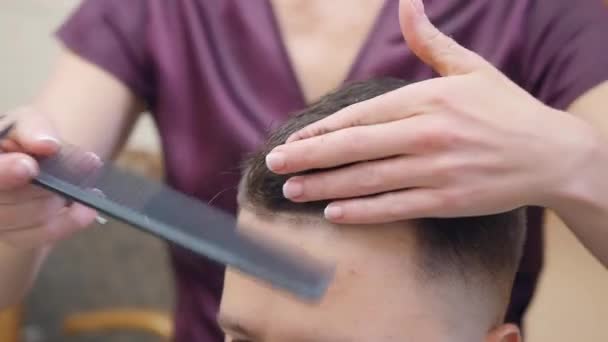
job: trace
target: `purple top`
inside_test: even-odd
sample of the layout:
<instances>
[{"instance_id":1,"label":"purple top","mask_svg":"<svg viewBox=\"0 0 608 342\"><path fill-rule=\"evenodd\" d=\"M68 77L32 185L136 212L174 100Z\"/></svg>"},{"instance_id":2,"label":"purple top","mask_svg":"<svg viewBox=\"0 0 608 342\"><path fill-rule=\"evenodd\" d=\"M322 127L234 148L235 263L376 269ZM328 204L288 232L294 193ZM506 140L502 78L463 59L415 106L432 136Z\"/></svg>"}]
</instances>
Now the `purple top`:
<instances>
[{"instance_id":1,"label":"purple top","mask_svg":"<svg viewBox=\"0 0 608 342\"><path fill-rule=\"evenodd\" d=\"M68 48L113 75L148 103L158 125L165 153L168 183L180 190L198 197L230 211L235 211L235 187L239 179L239 161L263 141L268 127L284 120L289 113L304 107L305 102L278 32L276 21L269 0L128 0L86 0L60 30L58 36ZM427 13L437 26L462 44L482 55L537 98L554 107L564 108L584 92L608 78L608 45L604 36L608 29L608 13L599 0L426 0ZM171 248L177 283L176 342L222 341L222 335L215 322L222 285L223 268L176 248ZM404 43L399 29L397 0L387 0L371 34L350 71L346 81L362 80L380 76L392 76L412 80L424 80L436 75L412 54ZM534 209L530 211L530 231L524 260L516 281L509 320L519 322L531 298L542 263L542 211Z\"/></svg>"}]
</instances>

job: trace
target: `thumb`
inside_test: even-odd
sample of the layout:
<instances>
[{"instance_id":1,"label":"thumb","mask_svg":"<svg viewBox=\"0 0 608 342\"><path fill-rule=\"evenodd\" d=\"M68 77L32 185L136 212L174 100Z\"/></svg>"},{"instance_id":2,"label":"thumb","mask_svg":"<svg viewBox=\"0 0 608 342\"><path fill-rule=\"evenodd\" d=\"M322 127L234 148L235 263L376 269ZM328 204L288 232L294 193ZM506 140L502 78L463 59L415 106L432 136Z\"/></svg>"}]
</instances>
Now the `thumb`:
<instances>
[{"instance_id":1,"label":"thumb","mask_svg":"<svg viewBox=\"0 0 608 342\"><path fill-rule=\"evenodd\" d=\"M16 120L16 126L10 136L10 140L20 146L22 151L29 154L45 156L55 154L59 149L61 144L56 131L51 121L48 117L37 112L31 108L22 108L12 112L8 115L12 120Z\"/></svg>"},{"instance_id":2,"label":"thumb","mask_svg":"<svg viewBox=\"0 0 608 342\"><path fill-rule=\"evenodd\" d=\"M424 62L443 76L457 75L470 73L488 66L489 64L482 57L460 45L451 38L442 33L431 23L426 14L422 0L401 0L399 10L402 33L410 49Z\"/></svg>"}]
</instances>

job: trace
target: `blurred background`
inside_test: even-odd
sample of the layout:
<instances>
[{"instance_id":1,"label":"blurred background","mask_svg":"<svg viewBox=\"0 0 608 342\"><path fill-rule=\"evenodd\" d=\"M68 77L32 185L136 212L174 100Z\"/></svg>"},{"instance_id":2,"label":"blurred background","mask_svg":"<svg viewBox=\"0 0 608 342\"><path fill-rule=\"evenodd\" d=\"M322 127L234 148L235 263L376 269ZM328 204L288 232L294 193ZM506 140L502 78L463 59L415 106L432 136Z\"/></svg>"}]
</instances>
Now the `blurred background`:
<instances>
[{"instance_id":1,"label":"blurred background","mask_svg":"<svg viewBox=\"0 0 608 342\"><path fill-rule=\"evenodd\" d=\"M22 334L24 342L87 341L156 341L161 340L151 332L164 329L171 314L173 296L171 272L162 242L116 223L112 223L88 231L61 245L49 259L33 291L23 306ZM527 320L527 341L534 342L608 341L608 273L577 241L558 219L551 214L547 221L546 265L537 294ZM0 0L0 112L28 102L49 73L58 47L51 34L79 1L75 0ZM160 178L162 174L161 162L156 132L150 118L143 116L119 160L121 164L149 177ZM124 312L128 319L136 317L132 325L141 327L127 332L111 332L100 330L67 336L61 327L72 322L74 331L82 322L71 320L86 318L86 313L125 308L140 310L135 316ZM0 314L0 321L9 319L8 314Z\"/></svg>"},{"instance_id":2,"label":"blurred background","mask_svg":"<svg viewBox=\"0 0 608 342\"><path fill-rule=\"evenodd\" d=\"M112 223L95 228L61 244L48 260L33 291L24 304L23 342L91 341L159 341L157 337L144 329L136 330L126 333L86 333L70 337L62 334L62 326L71 315L82 318L82 314L101 310L125 308L143 310L136 318L135 327L153 325L162 330L166 324L153 313L160 312L170 318L173 298L172 277L163 243L154 238L116 223ZM59 47L53 37L54 30L79 2L78 0L0 0L0 112L7 110L28 102L47 77ZM149 117L143 115L126 149L119 157L119 163L147 177L160 178L162 173L160 156L156 132ZM0 342L8 342L3 339L0 330ZM75 322L82 325L88 322Z\"/></svg>"}]
</instances>

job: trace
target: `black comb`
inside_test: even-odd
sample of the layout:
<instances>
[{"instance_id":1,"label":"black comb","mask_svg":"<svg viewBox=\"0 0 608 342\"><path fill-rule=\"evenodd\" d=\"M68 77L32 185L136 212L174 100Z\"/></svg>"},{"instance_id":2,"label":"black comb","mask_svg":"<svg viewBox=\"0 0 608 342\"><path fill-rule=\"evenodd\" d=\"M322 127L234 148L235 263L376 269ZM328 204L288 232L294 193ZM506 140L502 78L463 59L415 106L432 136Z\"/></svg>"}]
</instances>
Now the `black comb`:
<instances>
[{"instance_id":1,"label":"black comb","mask_svg":"<svg viewBox=\"0 0 608 342\"><path fill-rule=\"evenodd\" d=\"M92 154L84 152L76 147L64 145L59 153L52 157L39 160L40 173L33 183L74 201L81 203L120 221L222 264L232 267L306 300L319 300L325 292L332 276L332 268L305 257L301 254L272 242L240 233L236 229L237 223L234 217L201 201L181 193L163 184L137 176L114 166L110 163L103 163ZM0 132L0 139L7 135L14 125Z\"/></svg>"}]
</instances>

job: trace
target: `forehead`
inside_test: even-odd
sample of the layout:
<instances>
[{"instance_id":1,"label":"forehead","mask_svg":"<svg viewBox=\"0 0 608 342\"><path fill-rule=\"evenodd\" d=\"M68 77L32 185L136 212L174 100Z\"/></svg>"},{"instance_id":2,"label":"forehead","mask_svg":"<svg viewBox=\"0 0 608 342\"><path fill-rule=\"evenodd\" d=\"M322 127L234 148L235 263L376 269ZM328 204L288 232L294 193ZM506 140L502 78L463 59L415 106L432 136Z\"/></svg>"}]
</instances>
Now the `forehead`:
<instances>
[{"instance_id":1,"label":"forehead","mask_svg":"<svg viewBox=\"0 0 608 342\"><path fill-rule=\"evenodd\" d=\"M412 334L413 329L407 329L408 325L418 326L431 323L428 296L418 280L414 263L414 242L406 224L373 226L336 226L316 218L294 220L279 216L262 218L244 209L238 219L253 233L271 237L336 265L336 275L325 297L318 303L305 303L232 270L227 272L221 310L222 323L230 329L245 330L264 337L264 341L281 340L326 341L381 341L380 336Z\"/></svg>"}]
</instances>

